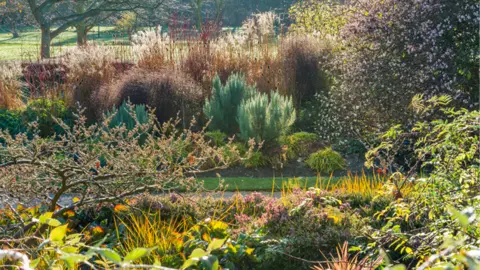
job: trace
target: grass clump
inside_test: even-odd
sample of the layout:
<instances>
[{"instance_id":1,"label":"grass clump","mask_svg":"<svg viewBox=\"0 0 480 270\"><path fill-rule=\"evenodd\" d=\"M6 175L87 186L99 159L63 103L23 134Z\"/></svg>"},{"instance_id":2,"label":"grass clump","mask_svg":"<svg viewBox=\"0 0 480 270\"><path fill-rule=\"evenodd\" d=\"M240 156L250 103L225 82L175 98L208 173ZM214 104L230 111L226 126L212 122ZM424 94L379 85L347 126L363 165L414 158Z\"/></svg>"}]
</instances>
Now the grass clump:
<instances>
[{"instance_id":1,"label":"grass clump","mask_svg":"<svg viewBox=\"0 0 480 270\"><path fill-rule=\"evenodd\" d=\"M309 155L312 151L312 149L319 140L318 135L313 133L303 132L299 132L286 136L282 136L279 141L281 145L283 145L286 149L287 158L292 160L301 157L305 157Z\"/></svg>"},{"instance_id":2,"label":"grass clump","mask_svg":"<svg viewBox=\"0 0 480 270\"><path fill-rule=\"evenodd\" d=\"M165 70L159 71L148 71L140 69L133 69L115 83L103 88L98 99L104 102L103 108L109 109L113 106L119 106L126 100L130 100L131 103L135 105L143 104L155 109L156 118L161 122L165 122L178 116L183 120L184 127L199 110L201 99L201 89L191 78L181 71L169 71Z\"/></svg>"},{"instance_id":3,"label":"grass clump","mask_svg":"<svg viewBox=\"0 0 480 270\"><path fill-rule=\"evenodd\" d=\"M0 108L5 109L15 109L23 105L21 99L20 93L21 85L20 81L18 79L21 74L21 66L13 63L11 64L0 65Z\"/></svg>"},{"instance_id":4,"label":"grass clump","mask_svg":"<svg viewBox=\"0 0 480 270\"><path fill-rule=\"evenodd\" d=\"M342 156L331 148L330 147L319 151L310 155L306 162L309 166L311 168L318 172L327 173L331 173L337 170L345 169L346 163Z\"/></svg>"}]
</instances>

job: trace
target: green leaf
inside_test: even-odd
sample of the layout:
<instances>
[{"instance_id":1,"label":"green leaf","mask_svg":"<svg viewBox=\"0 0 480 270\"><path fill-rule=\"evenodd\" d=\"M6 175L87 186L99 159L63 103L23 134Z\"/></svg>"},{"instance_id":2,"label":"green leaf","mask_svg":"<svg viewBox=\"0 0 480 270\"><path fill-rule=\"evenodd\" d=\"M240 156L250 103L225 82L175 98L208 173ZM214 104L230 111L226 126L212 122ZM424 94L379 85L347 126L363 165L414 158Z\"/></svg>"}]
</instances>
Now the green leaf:
<instances>
[{"instance_id":1,"label":"green leaf","mask_svg":"<svg viewBox=\"0 0 480 270\"><path fill-rule=\"evenodd\" d=\"M66 225L55 227L50 233L49 239L54 242L58 242L63 240L63 239L66 235L68 224L64 224Z\"/></svg>"},{"instance_id":2,"label":"green leaf","mask_svg":"<svg viewBox=\"0 0 480 270\"><path fill-rule=\"evenodd\" d=\"M61 255L61 259L65 261L70 269L75 269L76 264L77 264L84 261L88 261L89 258L87 256L79 254L68 254L68 253L62 256Z\"/></svg>"},{"instance_id":3,"label":"green leaf","mask_svg":"<svg viewBox=\"0 0 480 270\"><path fill-rule=\"evenodd\" d=\"M208 252L212 252L210 251L215 250L221 248L227 239L225 238L223 239L213 239L213 240L209 245L207 249Z\"/></svg>"},{"instance_id":4,"label":"green leaf","mask_svg":"<svg viewBox=\"0 0 480 270\"><path fill-rule=\"evenodd\" d=\"M403 265L396 265L394 266L387 269L389 270L406 270L406 267Z\"/></svg>"},{"instance_id":5,"label":"green leaf","mask_svg":"<svg viewBox=\"0 0 480 270\"><path fill-rule=\"evenodd\" d=\"M448 206L448 210L452 216L453 217L456 219L463 228L467 228L469 221L468 217L453 207L452 206Z\"/></svg>"},{"instance_id":6,"label":"green leaf","mask_svg":"<svg viewBox=\"0 0 480 270\"><path fill-rule=\"evenodd\" d=\"M117 263L117 264L122 262L121 256L117 253L114 251L110 249L108 249L104 248L106 249L96 249L96 251L104 257L112 262Z\"/></svg>"},{"instance_id":7,"label":"green leaf","mask_svg":"<svg viewBox=\"0 0 480 270\"><path fill-rule=\"evenodd\" d=\"M136 248L127 254L124 259L124 262L131 262L139 259L145 256L149 253L149 250L145 248Z\"/></svg>"},{"instance_id":8,"label":"green leaf","mask_svg":"<svg viewBox=\"0 0 480 270\"><path fill-rule=\"evenodd\" d=\"M51 219L53 215L53 212L47 212L45 213L39 217L39 223L44 224L46 224L48 219Z\"/></svg>"},{"instance_id":9,"label":"green leaf","mask_svg":"<svg viewBox=\"0 0 480 270\"><path fill-rule=\"evenodd\" d=\"M217 257L213 255L209 256L205 256L200 259L201 266L205 267L205 269L210 270L218 270L219 268L219 262Z\"/></svg>"},{"instance_id":10,"label":"green leaf","mask_svg":"<svg viewBox=\"0 0 480 270\"><path fill-rule=\"evenodd\" d=\"M52 227L57 227L61 225L62 223L56 219L47 219L46 224Z\"/></svg>"},{"instance_id":11,"label":"green leaf","mask_svg":"<svg viewBox=\"0 0 480 270\"><path fill-rule=\"evenodd\" d=\"M199 260L198 258L191 258L193 259L189 259L185 261L181 268L182 269L187 269L187 268L198 264Z\"/></svg>"},{"instance_id":12,"label":"green leaf","mask_svg":"<svg viewBox=\"0 0 480 270\"><path fill-rule=\"evenodd\" d=\"M349 248L348 251L351 252L361 251L362 249L362 248L357 246L353 246Z\"/></svg>"},{"instance_id":13,"label":"green leaf","mask_svg":"<svg viewBox=\"0 0 480 270\"><path fill-rule=\"evenodd\" d=\"M190 259L193 258L201 258L201 257L209 255L209 253L204 250L200 248L196 248L191 254L189 257Z\"/></svg>"},{"instance_id":14,"label":"green leaf","mask_svg":"<svg viewBox=\"0 0 480 270\"><path fill-rule=\"evenodd\" d=\"M39 264L39 263L41 259L42 258L38 258L30 262L30 267L34 269L36 269L38 264Z\"/></svg>"}]
</instances>

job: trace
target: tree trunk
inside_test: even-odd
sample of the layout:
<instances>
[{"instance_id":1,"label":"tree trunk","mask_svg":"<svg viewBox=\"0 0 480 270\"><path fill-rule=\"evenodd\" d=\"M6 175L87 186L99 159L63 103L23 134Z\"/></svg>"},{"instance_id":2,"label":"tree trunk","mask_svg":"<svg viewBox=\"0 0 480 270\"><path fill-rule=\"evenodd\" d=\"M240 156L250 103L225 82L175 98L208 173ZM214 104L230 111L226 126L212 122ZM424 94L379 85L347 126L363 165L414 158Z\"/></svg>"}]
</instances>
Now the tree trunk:
<instances>
[{"instance_id":1,"label":"tree trunk","mask_svg":"<svg viewBox=\"0 0 480 270\"><path fill-rule=\"evenodd\" d=\"M85 24L83 23L79 23L81 24L76 25L77 39L77 45L81 47L87 45L87 36L88 30Z\"/></svg>"},{"instance_id":2,"label":"tree trunk","mask_svg":"<svg viewBox=\"0 0 480 270\"><path fill-rule=\"evenodd\" d=\"M13 36L13 38L19 38L20 36L17 29L16 24L17 23L13 22L11 24L11 32Z\"/></svg>"},{"instance_id":3,"label":"tree trunk","mask_svg":"<svg viewBox=\"0 0 480 270\"><path fill-rule=\"evenodd\" d=\"M48 26L41 26L41 50L40 55L42 59L46 58L50 58L50 46L51 40L50 31L50 27Z\"/></svg>"}]
</instances>

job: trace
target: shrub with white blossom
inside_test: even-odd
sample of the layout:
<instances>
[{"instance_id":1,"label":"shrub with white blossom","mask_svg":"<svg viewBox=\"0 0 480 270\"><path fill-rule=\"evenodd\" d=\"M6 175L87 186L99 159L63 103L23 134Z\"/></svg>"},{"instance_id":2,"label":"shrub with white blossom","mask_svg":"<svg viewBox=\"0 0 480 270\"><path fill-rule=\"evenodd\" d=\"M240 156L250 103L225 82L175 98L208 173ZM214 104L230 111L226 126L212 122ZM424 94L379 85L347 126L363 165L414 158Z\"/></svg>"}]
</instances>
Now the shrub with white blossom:
<instances>
[{"instance_id":1,"label":"shrub with white blossom","mask_svg":"<svg viewBox=\"0 0 480 270\"><path fill-rule=\"evenodd\" d=\"M407 1L360 0L345 6L346 23L339 30L331 70L335 77L334 84L329 95L318 97L319 103L332 102L334 110L328 113L339 119L329 121L335 122L333 128L341 134L360 133L383 130L390 124L407 121L410 113L405 108L415 94L422 93L429 97L441 94L448 94L454 97L457 106L474 108L478 103L478 46L479 40L478 32L480 3L472 0L450 1L411 0ZM324 130L325 121L319 120L319 129ZM326 114L322 112L318 114L324 118Z\"/></svg>"},{"instance_id":2,"label":"shrub with white blossom","mask_svg":"<svg viewBox=\"0 0 480 270\"><path fill-rule=\"evenodd\" d=\"M213 169L225 168L228 164L223 155L224 150L237 151L229 148L230 143L221 148L211 146L203 131L195 132L188 129L177 129L178 120L159 125L151 113L146 123L141 123L132 115L136 122L133 128L128 128L124 125L112 127L111 122L113 115L98 124L87 126L85 116L78 114L73 128L59 122L66 132L58 137L41 138L36 132L32 139L26 134L19 134L13 137L6 131L0 131L0 188L0 202L9 204L16 201L21 203L44 202L53 214L53 218L77 207L105 202L121 201L129 196L149 191L163 192L185 188L189 189L200 187L193 177L197 173L204 171L204 163ZM35 222L9 227L18 238L30 228L37 226ZM71 200L71 196L75 196L77 200Z\"/></svg>"}]
</instances>

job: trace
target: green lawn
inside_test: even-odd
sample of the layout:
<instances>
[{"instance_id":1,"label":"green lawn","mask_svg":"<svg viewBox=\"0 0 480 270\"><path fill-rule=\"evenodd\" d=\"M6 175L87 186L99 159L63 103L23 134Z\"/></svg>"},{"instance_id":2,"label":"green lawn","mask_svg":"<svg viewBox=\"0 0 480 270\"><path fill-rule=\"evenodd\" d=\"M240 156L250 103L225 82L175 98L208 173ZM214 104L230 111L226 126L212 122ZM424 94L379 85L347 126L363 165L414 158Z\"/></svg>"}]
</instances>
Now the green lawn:
<instances>
[{"instance_id":1,"label":"green lawn","mask_svg":"<svg viewBox=\"0 0 480 270\"><path fill-rule=\"evenodd\" d=\"M32 28L27 28L20 32L20 37L14 39L10 33L6 32L0 32L0 60L37 60L38 58L40 47L40 30ZM114 27L110 26L102 26L99 33L96 26L88 35L88 41L103 44L112 45L124 42L129 39L126 35L115 31ZM52 40L52 56L60 55L67 47L76 45L76 32L72 29L67 30Z\"/></svg>"},{"instance_id":2,"label":"green lawn","mask_svg":"<svg viewBox=\"0 0 480 270\"><path fill-rule=\"evenodd\" d=\"M200 178L199 181L204 181L204 187L210 191L219 187L220 179L223 179L226 186L226 191L272 191L273 188L276 191L281 191L287 187L297 187L306 188L319 186L326 187L328 183L333 184L337 182L341 178L337 177L332 177L329 181L329 178L321 178L321 181L315 177L299 177L294 179L292 178L259 178L237 177L232 177L228 178Z\"/></svg>"}]
</instances>

